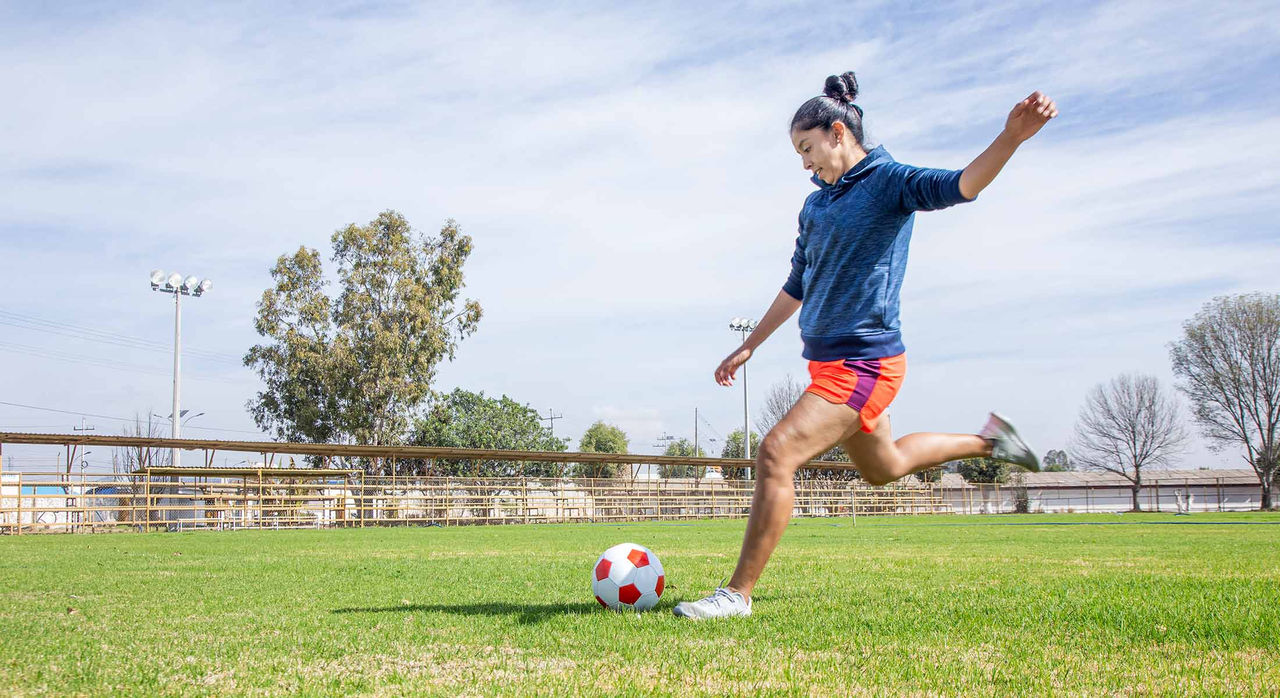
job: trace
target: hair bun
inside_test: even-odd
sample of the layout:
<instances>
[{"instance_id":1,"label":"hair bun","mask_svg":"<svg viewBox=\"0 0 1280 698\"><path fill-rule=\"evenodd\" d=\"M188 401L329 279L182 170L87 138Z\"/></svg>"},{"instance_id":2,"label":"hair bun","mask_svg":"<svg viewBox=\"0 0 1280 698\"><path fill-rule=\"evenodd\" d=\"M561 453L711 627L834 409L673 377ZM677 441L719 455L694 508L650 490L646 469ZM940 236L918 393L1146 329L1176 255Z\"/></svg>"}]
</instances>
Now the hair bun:
<instances>
[{"instance_id":1,"label":"hair bun","mask_svg":"<svg viewBox=\"0 0 1280 698\"><path fill-rule=\"evenodd\" d=\"M849 71L839 75L831 75L825 80L824 95L847 104L853 104L858 94L858 86L854 71Z\"/></svg>"}]
</instances>

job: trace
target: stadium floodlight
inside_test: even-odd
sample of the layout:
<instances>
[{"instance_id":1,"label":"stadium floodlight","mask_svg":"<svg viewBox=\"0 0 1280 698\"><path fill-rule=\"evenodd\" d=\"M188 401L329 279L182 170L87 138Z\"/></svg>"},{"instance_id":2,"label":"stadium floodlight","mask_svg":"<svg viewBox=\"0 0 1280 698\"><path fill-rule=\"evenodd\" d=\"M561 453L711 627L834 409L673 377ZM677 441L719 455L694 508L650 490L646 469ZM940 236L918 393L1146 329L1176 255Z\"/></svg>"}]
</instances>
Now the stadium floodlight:
<instances>
[{"instance_id":1,"label":"stadium floodlight","mask_svg":"<svg viewBox=\"0 0 1280 698\"><path fill-rule=\"evenodd\" d=\"M742 374L742 382L744 394L744 431L743 435L744 457L750 459L751 453L748 400L747 367L745 363L741 366ZM741 317L736 317L729 322L729 329L742 333L742 340L745 345L747 334L751 332L757 327L757 320ZM751 477L750 473L751 469L747 467L748 479Z\"/></svg>"},{"instance_id":2,"label":"stadium floodlight","mask_svg":"<svg viewBox=\"0 0 1280 698\"><path fill-rule=\"evenodd\" d=\"M179 272L171 272L166 276L162 270L155 270L150 273L149 278L152 290L172 294L175 300L174 353L172 412L170 417L172 424L172 439L180 438L183 418L187 412L180 409L181 300L182 295L201 296L213 286L210 279L201 280L195 275L185 277ZM180 451L175 447L172 452L172 464L176 467L180 466ZM193 415L190 419L201 415Z\"/></svg>"}]
</instances>

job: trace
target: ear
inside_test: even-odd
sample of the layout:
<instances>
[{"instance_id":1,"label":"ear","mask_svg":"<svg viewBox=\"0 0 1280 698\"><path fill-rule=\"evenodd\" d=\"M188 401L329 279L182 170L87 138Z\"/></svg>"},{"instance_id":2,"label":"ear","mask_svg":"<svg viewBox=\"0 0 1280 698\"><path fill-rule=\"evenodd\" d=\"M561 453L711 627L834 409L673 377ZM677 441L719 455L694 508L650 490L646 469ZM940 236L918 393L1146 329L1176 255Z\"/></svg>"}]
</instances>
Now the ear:
<instances>
[{"instance_id":1,"label":"ear","mask_svg":"<svg viewBox=\"0 0 1280 698\"><path fill-rule=\"evenodd\" d=\"M829 140L833 148L839 146L847 137L849 133L847 126L842 121L835 121L832 125L829 135Z\"/></svg>"}]
</instances>

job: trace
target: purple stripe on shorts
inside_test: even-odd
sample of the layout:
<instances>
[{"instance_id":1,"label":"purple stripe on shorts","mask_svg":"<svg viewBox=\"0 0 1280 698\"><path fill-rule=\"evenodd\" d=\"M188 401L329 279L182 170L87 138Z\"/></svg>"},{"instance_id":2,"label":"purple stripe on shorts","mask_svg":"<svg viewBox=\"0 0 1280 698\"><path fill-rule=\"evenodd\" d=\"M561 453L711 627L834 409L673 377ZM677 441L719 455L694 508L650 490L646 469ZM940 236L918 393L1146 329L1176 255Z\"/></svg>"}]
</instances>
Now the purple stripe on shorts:
<instances>
[{"instance_id":1,"label":"purple stripe on shorts","mask_svg":"<svg viewBox=\"0 0 1280 698\"><path fill-rule=\"evenodd\" d=\"M881 367L879 360L845 360L844 366L852 370L858 378L852 394L847 404L854 409L859 412L863 409L873 390L875 385L881 374Z\"/></svg>"}]
</instances>

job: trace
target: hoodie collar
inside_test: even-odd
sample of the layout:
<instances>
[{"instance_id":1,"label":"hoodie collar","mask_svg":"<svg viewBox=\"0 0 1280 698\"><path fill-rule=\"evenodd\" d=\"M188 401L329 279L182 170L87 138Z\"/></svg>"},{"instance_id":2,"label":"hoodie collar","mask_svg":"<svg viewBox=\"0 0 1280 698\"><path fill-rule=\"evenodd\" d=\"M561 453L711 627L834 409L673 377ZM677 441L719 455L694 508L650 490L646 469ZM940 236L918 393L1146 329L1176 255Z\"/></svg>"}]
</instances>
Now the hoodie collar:
<instances>
[{"instance_id":1,"label":"hoodie collar","mask_svg":"<svg viewBox=\"0 0 1280 698\"><path fill-rule=\"evenodd\" d=\"M843 191L871 170L885 163L894 161L893 159L883 146L878 146L870 151L856 164L840 177L835 184L828 184L816 175L811 176L811 181L821 189L837 191Z\"/></svg>"}]
</instances>

